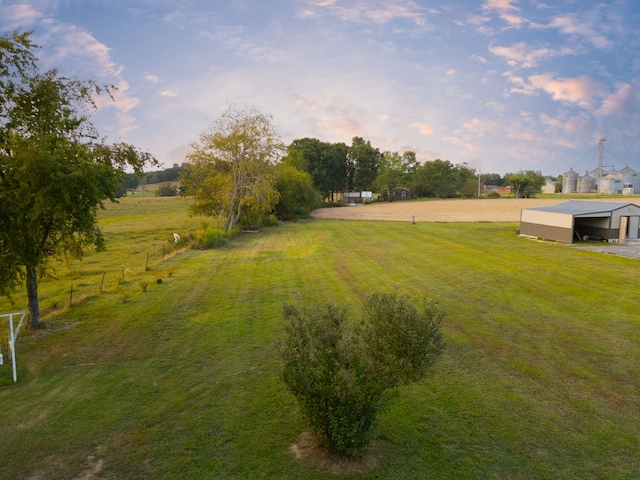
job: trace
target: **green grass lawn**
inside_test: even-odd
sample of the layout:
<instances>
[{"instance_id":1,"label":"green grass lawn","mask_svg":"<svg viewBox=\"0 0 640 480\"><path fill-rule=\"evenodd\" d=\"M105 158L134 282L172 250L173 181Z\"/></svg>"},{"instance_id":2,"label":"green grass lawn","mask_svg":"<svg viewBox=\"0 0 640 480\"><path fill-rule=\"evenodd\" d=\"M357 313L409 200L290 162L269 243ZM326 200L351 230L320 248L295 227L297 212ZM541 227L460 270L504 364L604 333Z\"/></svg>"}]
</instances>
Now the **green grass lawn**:
<instances>
[{"instance_id":1,"label":"green grass lawn","mask_svg":"<svg viewBox=\"0 0 640 480\"><path fill-rule=\"evenodd\" d=\"M290 455L289 447L306 427L292 398L279 378L280 362L273 344L282 329L281 304L335 301L350 304L356 319L360 303L369 292L397 288L404 294L438 296L450 312L444 328L448 347L432 378L402 390L381 417L377 433L377 465L373 470L344 478L417 479L640 479L640 291L639 262L515 236L516 224L420 224L380 222L313 221L284 225L236 238L225 249L173 252L170 234L196 228L203 220L186 217L186 204L178 198L127 198L101 215L108 251L87 255L83 261L61 259L56 265L56 278L44 279L40 289L46 329L21 331L18 343L18 382L13 384L9 364L0 367L0 478L186 478L267 478L320 479L336 477ZM21 291L14 307L0 300L0 314L24 309ZM0 326L0 342L7 361L6 322ZM77 285L77 303L68 307L70 284ZM103 292L98 286L106 270Z\"/></svg>"}]
</instances>

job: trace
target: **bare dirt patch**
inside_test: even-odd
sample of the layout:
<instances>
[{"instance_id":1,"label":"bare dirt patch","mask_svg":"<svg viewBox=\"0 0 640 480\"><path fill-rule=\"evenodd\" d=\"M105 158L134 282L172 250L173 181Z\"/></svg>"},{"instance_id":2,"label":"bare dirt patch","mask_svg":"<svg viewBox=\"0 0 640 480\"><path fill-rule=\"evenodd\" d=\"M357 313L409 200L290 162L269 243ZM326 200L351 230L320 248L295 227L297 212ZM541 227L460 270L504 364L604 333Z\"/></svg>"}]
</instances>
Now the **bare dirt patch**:
<instances>
[{"instance_id":1,"label":"bare dirt patch","mask_svg":"<svg viewBox=\"0 0 640 480\"><path fill-rule=\"evenodd\" d=\"M519 222L522 208L528 208L555 205L565 202L567 198L551 199L521 199L506 198L502 199L458 199L377 203L349 207L333 208L326 208L314 210L311 215L316 218L352 220L367 220L412 222L414 217L416 222ZM606 199L598 198L597 201L606 201L621 202L619 198Z\"/></svg>"},{"instance_id":2,"label":"bare dirt patch","mask_svg":"<svg viewBox=\"0 0 640 480\"><path fill-rule=\"evenodd\" d=\"M360 474L374 469L377 465L378 460L384 453L388 447L385 442L379 441L375 441L369 446L363 449L360 455L353 457L346 457L329 453L317 444L313 435L308 432L303 432L298 438L295 444L291 445L289 449L296 459L308 461L318 469L324 471L337 475L352 474Z\"/></svg>"}]
</instances>

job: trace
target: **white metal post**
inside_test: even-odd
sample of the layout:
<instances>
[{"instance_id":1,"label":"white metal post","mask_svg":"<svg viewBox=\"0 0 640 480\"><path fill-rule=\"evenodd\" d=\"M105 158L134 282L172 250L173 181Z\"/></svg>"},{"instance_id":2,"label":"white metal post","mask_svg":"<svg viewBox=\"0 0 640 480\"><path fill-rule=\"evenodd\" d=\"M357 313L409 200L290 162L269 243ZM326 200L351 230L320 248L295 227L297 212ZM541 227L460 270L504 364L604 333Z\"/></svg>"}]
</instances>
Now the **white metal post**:
<instances>
[{"instance_id":1,"label":"white metal post","mask_svg":"<svg viewBox=\"0 0 640 480\"><path fill-rule=\"evenodd\" d=\"M9 352L11 357L12 365L12 370L14 383L17 382L16 354L15 349L15 342L18 335L23 322L25 315L24 311L19 313L15 313L0 315L0 318L4 317L8 317L9 321ZM13 319L14 315L20 315L20 319L18 325L14 331Z\"/></svg>"}]
</instances>

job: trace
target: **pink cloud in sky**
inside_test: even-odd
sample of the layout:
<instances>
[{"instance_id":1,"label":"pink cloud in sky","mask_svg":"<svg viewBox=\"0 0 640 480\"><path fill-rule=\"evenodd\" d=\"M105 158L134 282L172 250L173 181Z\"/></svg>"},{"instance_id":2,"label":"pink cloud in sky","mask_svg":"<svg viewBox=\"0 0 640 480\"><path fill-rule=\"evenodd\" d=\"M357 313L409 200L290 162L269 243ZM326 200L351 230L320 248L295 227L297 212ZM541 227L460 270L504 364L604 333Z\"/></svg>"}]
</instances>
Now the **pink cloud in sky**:
<instances>
[{"instance_id":1,"label":"pink cloud in sky","mask_svg":"<svg viewBox=\"0 0 640 480\"><path fill-rule=\"evenodd\" d=\"M518 3L518 0L487 0L483 5L483 10L497 10L502 11L519 10L519 8L512 4Z\"/></svg>"},{"instance_id":2,"label":"pink cloud in sky","mask_svg":"<svg viewBox=\"0 0 640 480\"><path fill-rule=\"evenodd\" d=\"M566 35L577 35L583 37L585 41L592 44L597 48L608 49L613 47L613 42L599 32L587 21L580 19L575 15L566 15L555 17L548 26L552 28L556 28Z\"/></svg>"},{"instance_id":3,"label":"pink cloud in sky","mask_svg":"<svg viewBox=\"0 0 640 480\"><path fill-rule=\"evenodd\" d=\"M603 87L598 83L588 77L584 76L573 78L562 78L556 79L552 73L545 73L547 74L533 75L529 77L530 84L532 88L542 90L550 94L553 99L557 101L575 104L588 109L592 108L596 98L601 97L605 94Z\"/></svg>"},{"instance_id":4,"label":"pink cloud in sky","mask_svg":"<svg viewBox=\"0 0 640 480\"><path fill-rule=\"evenodd\" d=\"M409 128L416 129L420 132L421 135L432 135L434 132L433 127L429 124L416 122L409 125Z\"/></svg>"},{"instance_id":5,"label":"pink cloud in sky","mask_svg":"<svg viewBox=\"0 0 640 480\"><path fill-rule=\"evenodd\" d=\"M494 46L490 46L489 49L494 55L504 57L509 65L513 67L531 68L537 66L540 61L550 58L574 54L575 52L572 48L566 47L555 49L545 47L535 49L530 47L523 42L520 42L510 47Z\"/></svg>"},{"instance_id":6,"label":"pink cloud in sky","mask_svg":"<svg viewBox=\"0 0 640 480\"><path fill-rule=\"evenodd\" d=\"M3 23L7 23L9 28L12 29L27 25L30 25L43 17L43 13L26 4L18 4L14 5L0 6L0 15L3 19Z\"/></svg>"},{"instance_id":7,"label":"pink cloud in sky","mask_svg":"<svg viewBox=\"0 0 640 480\"><path fill-rule=\"evenodd\" d=\"M358 23L386 23L399 18L404 19L421 26L426 24L425 9L412 0L344 0L340 2L336 0L306 0L307 4L313 7L325 8L345 20ZM313 10L306 9L299 12L298 16L305 18L314 16ZM436 13L433 9L429 13Z\"/></svg>"},{"instance_id":8,"label":"pink cloud in sky","mask_svg":"<svg viewBox=\"0 0 640 480\"><path fill-rule=\"evenodd\" d=\"M627 112L640 112L640 79L637 79L631 83L624 82L617 85L617 90L605 98L602 103L596 114L600 116L610 116Z\"/></svg>"}]
</instances>

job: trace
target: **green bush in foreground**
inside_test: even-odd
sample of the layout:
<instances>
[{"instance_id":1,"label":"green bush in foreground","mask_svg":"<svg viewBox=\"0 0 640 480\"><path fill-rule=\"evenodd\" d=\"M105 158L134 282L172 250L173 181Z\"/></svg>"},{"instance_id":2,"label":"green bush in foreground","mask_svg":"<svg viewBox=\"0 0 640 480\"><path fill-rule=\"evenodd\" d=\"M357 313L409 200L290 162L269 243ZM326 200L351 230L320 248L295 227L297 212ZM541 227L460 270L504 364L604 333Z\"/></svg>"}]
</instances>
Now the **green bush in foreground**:
<instances>
[{"instance_id":1,"label":"green bush in foreground","mask_svg":"<svg viewBox=\"0 0 640 480\"><path fill-rule=\"evenodd\" d=\"M284 364L283 379L298 401L302 412L324 448L337 453L354 455L369 442L378 412L384 407L395 388L420 380L426 376L445 348L440 328L447 315L437 302L424 299L420 310L409 297L394 293L375 293L367 297L364 305L362 321L355 325L349 322L346 307L333 304L310 307L284 306L285 332L278 346Z\"/></svg>"}]
</instances>

